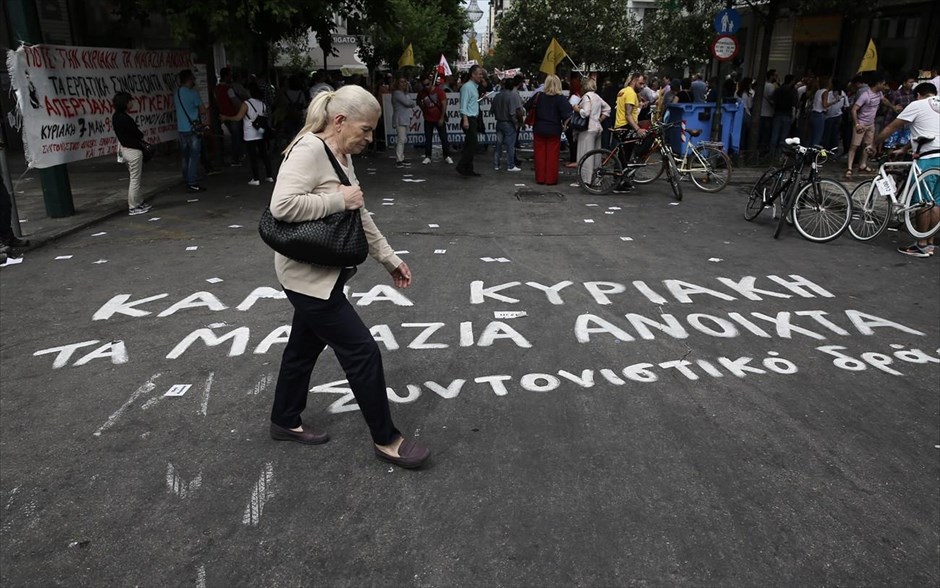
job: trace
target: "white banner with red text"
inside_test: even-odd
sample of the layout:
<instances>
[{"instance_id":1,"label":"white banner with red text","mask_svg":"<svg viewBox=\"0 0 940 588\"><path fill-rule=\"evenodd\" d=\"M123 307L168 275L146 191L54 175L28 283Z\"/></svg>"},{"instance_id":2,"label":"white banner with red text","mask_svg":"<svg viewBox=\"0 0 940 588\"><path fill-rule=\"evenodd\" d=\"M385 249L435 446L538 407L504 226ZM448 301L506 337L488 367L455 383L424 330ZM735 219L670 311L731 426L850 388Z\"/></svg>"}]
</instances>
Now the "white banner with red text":
<instances>
[{"instance_id":1,"label":"white banner with red text","mask_svg":"<svg viewBox=\"0 0 940 588\"><path fill-rule=\"evenodd\" d=\"M45 45L32 45L8 52L7 65L17 101L17 107L26 154L30 167L43 168L115 153L118 145L110 123L113 112L112 99L117 92L126 91L135 98L128 111L144 134L144 140L155 143L173 140L177 137L174 93L178 85L178 75L181 70L193 67L191 53L187 51L156 51Z\"/></svg>"}]
</instances>

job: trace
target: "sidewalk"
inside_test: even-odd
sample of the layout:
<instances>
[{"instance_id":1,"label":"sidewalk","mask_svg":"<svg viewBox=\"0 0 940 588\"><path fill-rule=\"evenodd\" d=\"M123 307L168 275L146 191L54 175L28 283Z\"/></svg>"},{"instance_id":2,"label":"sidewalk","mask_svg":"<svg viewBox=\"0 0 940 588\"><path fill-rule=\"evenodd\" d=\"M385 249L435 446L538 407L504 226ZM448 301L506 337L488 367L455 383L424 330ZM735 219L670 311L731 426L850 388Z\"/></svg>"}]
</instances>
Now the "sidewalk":
<instances>
[{"instance_id":1,"label":"sidewalk","mask_svg":"<svg viewBox=\"0 0 940 588\"><path fill-rule=\"evenodd\" d=\"M114 155L67 164L75 212L72 216L61 218L48 218L46 211L38 169L27 169L22 154L7 152L14 190L13 196L24 239L30 240L30 246L25 250L31 250L92 225L114 215L127 213L127 194L129 178L127 167L118 163ZM183 184L177 155L172 153L158 156L144 165L141 190L145 200L151 202L168 190L182 188Z\"/></svg>"}]
</instances>

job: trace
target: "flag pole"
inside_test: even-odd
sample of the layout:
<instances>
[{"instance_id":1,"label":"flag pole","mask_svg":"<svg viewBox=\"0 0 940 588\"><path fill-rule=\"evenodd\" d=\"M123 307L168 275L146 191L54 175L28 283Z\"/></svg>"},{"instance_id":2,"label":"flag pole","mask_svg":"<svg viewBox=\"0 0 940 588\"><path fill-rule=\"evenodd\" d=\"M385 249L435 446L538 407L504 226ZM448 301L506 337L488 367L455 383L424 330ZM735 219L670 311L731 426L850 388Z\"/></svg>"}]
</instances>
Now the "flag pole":
<instances>
[{"instance_id":1,"label":"flag pole","mask_svg":"<svg viewBox=\"0 0 940 588\"><path fill-rule=\"evenodd\" d=\"M566 51L565 56L574 67L574 70L578 72L578 74L582 77L584 77L584 75L579 68L577 64L575 64Z\"/></svg>"}]
</instances>

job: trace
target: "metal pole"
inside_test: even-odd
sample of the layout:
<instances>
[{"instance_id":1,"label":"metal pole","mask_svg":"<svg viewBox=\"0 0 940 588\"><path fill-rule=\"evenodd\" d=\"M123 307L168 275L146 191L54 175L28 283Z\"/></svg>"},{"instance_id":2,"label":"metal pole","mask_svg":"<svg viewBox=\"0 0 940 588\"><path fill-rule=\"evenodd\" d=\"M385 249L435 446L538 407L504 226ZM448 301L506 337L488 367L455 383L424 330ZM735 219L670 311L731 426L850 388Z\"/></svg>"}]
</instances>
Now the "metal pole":
<instances>
[{"instance_id":1,"label":"metal pole","mask_svg":"<svg viewBox=\"0 0 940 588\"><path fill-rule=\"evenodd\" d=\"M6 143L0 140L0 177L10 197L11 205L11 226L15 237L19 238L22 237L22 232L13 189L12 179L6 155Z\"/></svg>"}]
</instances>

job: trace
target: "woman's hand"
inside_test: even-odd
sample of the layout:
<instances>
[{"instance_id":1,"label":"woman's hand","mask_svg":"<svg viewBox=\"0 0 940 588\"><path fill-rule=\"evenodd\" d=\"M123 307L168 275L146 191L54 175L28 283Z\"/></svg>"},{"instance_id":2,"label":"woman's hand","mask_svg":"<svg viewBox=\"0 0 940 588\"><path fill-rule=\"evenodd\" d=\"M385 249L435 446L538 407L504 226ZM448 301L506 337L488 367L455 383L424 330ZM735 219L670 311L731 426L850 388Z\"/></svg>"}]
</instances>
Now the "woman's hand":
<instances>
[{"instance_id":1,"label":"woman's hand","mask_svg":"<svg viewBox=\"0 0 940 588\"><path fill-rule=\"evenodd\" d=\"M402 262L399 266L390 272L393 279L394 285L398 288L406 288L411 285L412 277L410 269L406 263Z\"/></svg>"},{"instance_id":2,"label":"woman's hand","mask_svg":"<svg viewBox=\"0 0 940 588\"><path fill-rule=\"evenodd\" d=\"M364 207L364 200L362 190L358 185L348 186L342 185L340 187L340 191L343 195L345 203L345 210L355 210Z\"/></svg>"}]
</instances>

